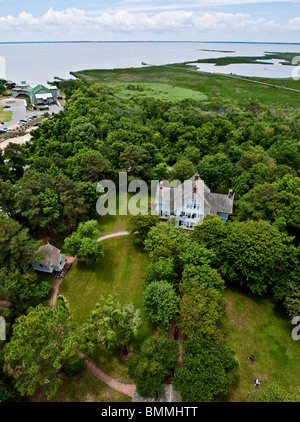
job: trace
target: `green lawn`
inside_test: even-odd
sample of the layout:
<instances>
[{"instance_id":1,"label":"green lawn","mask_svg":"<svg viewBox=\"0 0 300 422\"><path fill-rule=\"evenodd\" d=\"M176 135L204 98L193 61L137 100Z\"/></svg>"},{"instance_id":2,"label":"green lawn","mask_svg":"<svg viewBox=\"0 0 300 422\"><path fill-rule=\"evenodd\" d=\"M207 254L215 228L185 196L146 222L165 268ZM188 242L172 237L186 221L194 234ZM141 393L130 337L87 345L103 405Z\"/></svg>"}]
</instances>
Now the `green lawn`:
<instances>
[{"instance_id":1,"label":"green lawn","mask_svg":"<svg viewBox=\"0 0 300 422\"><path fill-rule=\"evenodd\" d=\"M132 235L108 239L102 242L104 248L105 256L91 266L87 266L83 263L76 260L65 277L59 292L66 297L69 303L72 316L74 320L81 324L86 321L90 313L102 294L105 298L110 294L119 294L119 299L122 304L126 304L132 302L138 305L140 300L143 289L143 282L142 277L149 263L148 254L141 249L132 244Z\"/></svg>"},{"instance_id":2,"label":"green lawn","mask_svg":"<svg viewBox=\"0 0 300 422\"><path fill-rule=\"evenodd\" d=\"M292 327L285 313L267 297L258 297L236 288L230 287L225 290L228 329L227 344L236 352L240 367L239 378L230 389L227 399L231 401L251 401L250 394L257 394L268 386L269 382L275 382L293 393L298 393L300 399L300 342L294 341L291 336ZM261 382L260 388L254 388L254 382L257 377ZM251 352L256 356L254 361L247 360Z\"/></svg>"},{"instance_id":3,"label":"green lawn","mask_svg":"<svg viewBox=\"0 0 300 422\"><path fill-rule=\"evenodd\" d=\"M129 88L127 83L121 84L110 84L113 86L118 86L119 88L115 95L120 98L129 98L133 96L142 97L150 97L164 101L169 101L173 102L183 100L187 98L199 101L207 100L207 96L198 91L173 86L168 84L156 83L144 83L141 85L128 85L131 87Z\"/></svg>"},{"instance_id":4,"label":"green lawn","mask_svg":"<svg viewBox=\"0 0 300 422\"><path fill-rule=\"evenodd\" d=\"M131 402L131 398L112 389L93 375L86 369L81 375L71 378L65 377L54 398L49 401L51 402ZM47 399L41 387L33 396L27 400L31 402L47 402Z\"/></svg>"},{"instance_id":5,"label":"green lawn","mask_svg":"<svg viewBox=\"0 0 300 422\"><path fill-rule=\"evenodd\" d=\"M4 111L4 106L0 106L0 121L8 122L12 120L13 116L13 115L12 111Z\"/></svg>"},{"instance_id":6,"label":"green lawn","mask_svg":"<svg viewBox=\"0 0 300 422\"><path fill-rule=\"evenodd\" d=\"M103 240L103 245L105 253L105 257L100 259L96 263L89 267L82 263L75 261L64 279L59 293L67 299L73 320L80 325L84 324L102 295L106 297L110 294L117 294L122 305L133 303L135 307L140 309L140 303L144 285L143 278L142 278L149 263L148 254L141 249L135 246L132 242L132 235ZM131 382L127 374L127 369L124 362L119 354L108 352L104 349L99 351L92 357L95 362L99 366L112 376L124 382ZM142 322L139 336L133 344L133 347L137 346L145 339L153 333L153 329L141 312Z\"/></svg>"},{"instance_id":7,"label":"green lawn","mask_svg":"<svg viewBox=\"0 0 300 422\"><path fill-rule=\"evenodd\" d=\"M299 93L285 90L269 86L261 85L251 82L251 79L257 81L264 82L284 87L300 90L300 81L295 81L291 79L247 78L242 80L231 78L217 74L212 74L198 71L195 66L189 66L184 63L162 66L152 66L139 68L104 70L105 69L85 70L71 73L75 76L99 83L114 84L126 84L130 83L137 84L163 84L182 89L186 89L206 95L211 100L216 100L220 97L229 101L229 102L236 101L240 103L247 103L251 101L259 101L264 104L275 105L292 105L299 106Z\"/></svg>"}]
</instances>

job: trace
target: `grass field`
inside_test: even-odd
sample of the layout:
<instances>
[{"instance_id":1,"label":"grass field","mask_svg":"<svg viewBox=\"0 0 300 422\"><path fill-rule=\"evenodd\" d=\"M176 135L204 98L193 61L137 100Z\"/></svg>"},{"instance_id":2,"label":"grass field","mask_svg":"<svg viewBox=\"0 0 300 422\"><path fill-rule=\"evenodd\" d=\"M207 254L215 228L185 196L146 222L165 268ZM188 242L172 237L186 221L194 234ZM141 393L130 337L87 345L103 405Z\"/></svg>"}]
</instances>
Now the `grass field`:
<instances>
[{"instance_id":1,"label":"grass field","mask_svg":"<svg viewBox=\"0 0 300 422\"><path fill-rule=\"evenodd\" d=\"M1 106L0 104L0 121L8 122L12 120L13 116L13 115L12 111L4 111L4 106Z\"/></svg>"},{"instance_id":2,"label":"grass field","mask_svg":"<svg viewBox=\"0 0 300 422\"><path fill-rule=\"evenodd\" d=\"M143 278L142 278L149 263L148 254L141 249L132 244L132 235L109 239L103 241L103 245L105 253L105 257L100 259L90 267L86 267L85 264L75 261L65 277L61 287L60 292L68 301L72 319L80 325L84 324L89 317L90 313L98 302L101 296L107 297L110 294L117 294L119 300L122 305L133 303L139 310L141 306L141 299L144 286ZM124 382L131 382L127 374L127 369L121 357L118 353L114 353L108 352L103 348L92 357L96 364L112 376ZM151 335L153 330L143 314L141 312L142 323L139 335L133 344L133 346L141 344L145 339Z\"/></svg>"},{"instance_id":3,"label":"grass field","mask_svg":"<svg viewBox=\"0 0 300 422\"><path fill-rule=\"evenodd\" d=\"M275 52L271 52L262 56L251 56L253 57L238 56L224 57L205 59L197 60L197 63L214 63L218 66L223 66L231 64L235 64L240 63L240 64L249 63L257 63L257 60L260 60L260 63L267 65L271 64L267 61L262 60L267 60L276 59L281 60L284 65L292 65L292 61L294 57L298 57L300 52L281 53Z\"/></svg>"},{"instance_id":4,"label":"grass field","mask_svg":"<svg viewBox=\"0 0 300 422\"><path fill-rule=\"evenodd\" d=\"M150 97L164 101L168 101L173 102L183 100L189 98L198 101L202 101L207 100L207 96L198 91L182 88L172 86L168 84L152 83L144 83L140 86L141 85L131 85L124 83L126 84L112 84L112 86L120 86L120 87L116 94L120 98L129 98L133 95L139 97Z\"/></svg>"},{"instance_id":5,"label":"grass field","mask_svg":"<svg viewBox=\"0 0 300 422\"><path fill-rule=\"evenodd\" d=\"M300 80L296 81L292 79L244 78L245 80L234 79L218 74L212 74L198 71L195 66L192 66L183 63L163 66L152 66L139 68L104 70L84 70L71 73L77 77L82 78L99 83L114 84L126 84L130 83L137 84L147 84L150 89L152 84L154 92L157 84L170 85L168 86L189 90L206 95L209 100L222 98L227 100L242 103L247 103L251 101L259 101L264 104L279 105L288 105L299 106L300 93L281 89L280 87L284 87L300 90ZM268 83L279 87L267 86L254 83L251 80Z\"/></svg>"},{"instance_id":6,"label":"grass field","mask_svg":"<svg viewBox=\"0 0 300 422\"><path fill-rule=\"evenodd\" d=\"M65 377L62 384L58 390L54 398L49 401L51 402L124 402L130 402L131 398L112 389L93 375L87 370L86 370L79 376L71 378ZM44 402L48 401L41 387L28 401L33 402Z\"/></svg>"},{"instance_id":7,"label":"grass field","mask_svg":"<svg viewBox=\"0 0 300 422\"><path fill-rule=\"evenodd\" d=\"M110 294L120 294L119 300L123 305L132 302L138 306L143 288L143 282L142 277L149 263L148 254L131 243L131 235L108 239L103 242L105 257L100 259L91 266L87 266L83 263L76 260L72 265L65 277L59 292L65 296L69 303L72 316L74 320L81 324L85 322L89 316L90 312L98 301L102 294L105 298Z\"/></svg>"},{"instance_id":8,"label":"grass field","mask_svg":"<svg viewBox=\"0 0 300 422\"><path fill-rule=\"evenodd\" d=\"M285 313L267 297L254 296L239 288L229 287L225 291L228 330L227 343L236 353L240 368L239 378L230 388L227 400L232 401L251 401L251 394L258 394L267 387L270 382L275 382L292 393L298 394L300 401L300 343L292 339L291 332L293 327L290 323ZM260 388L253 387L256 377L261 381ZM254 361L247 360L251 352L255 357Z\"/></svg>"}]
</instances>

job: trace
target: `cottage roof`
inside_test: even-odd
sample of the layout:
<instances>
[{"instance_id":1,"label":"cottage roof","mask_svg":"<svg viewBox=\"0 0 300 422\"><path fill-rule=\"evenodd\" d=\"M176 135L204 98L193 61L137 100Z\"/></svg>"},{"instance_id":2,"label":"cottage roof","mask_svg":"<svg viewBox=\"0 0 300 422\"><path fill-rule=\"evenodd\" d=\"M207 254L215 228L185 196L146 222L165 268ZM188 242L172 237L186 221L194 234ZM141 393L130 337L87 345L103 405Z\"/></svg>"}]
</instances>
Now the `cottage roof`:
<instances>
[{"instance_id":1,"label":"cottage roof","mask_svg":"<svg viewBox=\"0 0 300 422\"><path fill-rule=\"evenodd\" d=\"M60 250L53 246L48 243L46 245L42 245L36 252L36 253L40 253L44 255L43 259L38 261L39 263L44 265L48 267L53 266L57 267L60 265L62 254L61 256Z\"/></svg>"}]
</instances>

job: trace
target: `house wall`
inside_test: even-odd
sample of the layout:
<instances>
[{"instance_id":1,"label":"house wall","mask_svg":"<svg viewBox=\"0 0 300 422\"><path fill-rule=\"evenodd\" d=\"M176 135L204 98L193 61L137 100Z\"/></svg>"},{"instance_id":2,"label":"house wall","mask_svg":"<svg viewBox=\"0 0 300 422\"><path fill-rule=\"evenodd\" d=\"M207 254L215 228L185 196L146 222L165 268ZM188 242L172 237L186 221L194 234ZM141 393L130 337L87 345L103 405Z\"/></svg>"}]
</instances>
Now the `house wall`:
<instances>
[{"instance_id":1,"label":"house wall","mask_svg":"<svg viewBox=\"0 0 300 422\"><path fill-rule=\"evenodd\" d=\"M52 273L53 272L53 268L52 267L48 267L42 264L40 264L36 262L32 262L32 266L34 270L48 273Z\"/></svg>"},{"instance_id":2,"label":"house wall","mask_svg":"<svg viewBox=\"0 0 300 422\"><path fill-rule=\"evenodd\" d=\"M203 216L208 214L200 204L196 200L192 200L183 206L177 209L175 213L175 217L177 221L177 226L189 230L193 230L194 227ZM158 206L158 211L161 219L166 219L171 216L171 212L167 209L167 205L159 203Z\"/></svg>"},{"instance_id":3,"label":"house wall","mask_svg":"<svg viewBox=\"0 0 300 422\"><path fill-rule=\"evenodd\" d=\"M32 266L34 270L40 271L48 273L52 273L54 271L60 271L64 268L66 261L65 263L65 259L63 255L61 255L61 259L59 267L53 266L48 267L44 265L34 261L33 263L32 261Z\"/></svg>"}]
</instances>

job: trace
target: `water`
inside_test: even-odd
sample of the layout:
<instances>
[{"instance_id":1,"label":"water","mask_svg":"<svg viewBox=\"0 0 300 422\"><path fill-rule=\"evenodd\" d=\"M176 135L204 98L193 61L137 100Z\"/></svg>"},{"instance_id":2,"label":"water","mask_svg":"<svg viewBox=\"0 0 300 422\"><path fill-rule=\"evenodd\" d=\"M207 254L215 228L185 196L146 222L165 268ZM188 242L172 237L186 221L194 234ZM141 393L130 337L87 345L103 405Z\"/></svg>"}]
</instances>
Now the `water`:
<instances>
[{"instance_id":1,"label":"water","mask_svg":"<svg viewBox=\"0 0 300 422\"><path fill-rule=\"evenodd\" d=\"M14 44L0 44L0 56L4 56L6 63L6 78L18 82L22 80L32 83L37 83L54 80L54 75L63 78L70 78L70 72L87 69L106 69L119 68L142 67L142 60L148 64L157 65L193 61L198 59L231 56L262 56L266 51L273 52L299 52L300 57L300 44L270 44L218 43L184 42L180 43L164 42L115 42L83 43L36 43ZM290 77L292 68L288 66L284 66L276 62L272 65L256 64L234 64L229 66L215 67L211 64L198 64L201 70L212 72L235 73L247 76L259 76L281 78ZM217 51L200 51L202 50L219 50ZM234 51L234 53L224 52L220 51Z\"/></svg>"}]
</instances>

